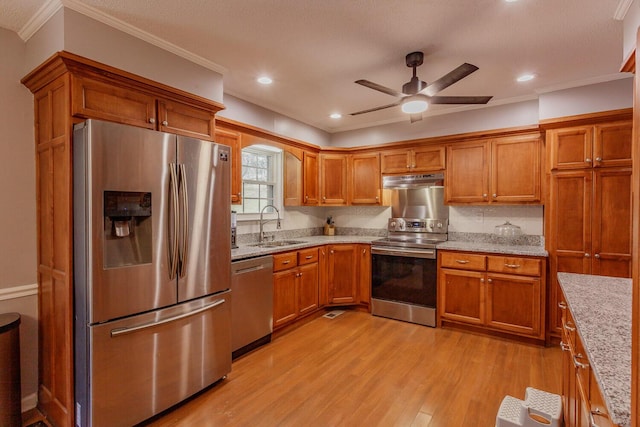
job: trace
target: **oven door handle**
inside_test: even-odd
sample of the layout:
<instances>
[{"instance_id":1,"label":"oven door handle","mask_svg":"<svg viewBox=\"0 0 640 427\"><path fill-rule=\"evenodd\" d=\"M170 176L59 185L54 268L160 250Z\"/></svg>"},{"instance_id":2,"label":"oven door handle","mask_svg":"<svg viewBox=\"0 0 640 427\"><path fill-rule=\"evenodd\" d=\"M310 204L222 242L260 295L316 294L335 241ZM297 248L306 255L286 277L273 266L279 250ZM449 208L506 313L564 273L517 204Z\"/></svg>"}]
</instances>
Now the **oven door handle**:
<instances>
[{"instance_id":1,"label":"oven door handle","mask_svg":"<svg viewBox=\"0 0 640 427\"><path fill-rule=\"evenodd\" d=\"M436 250L434 249L413 250L407 249L397 249L382 247L377 247L373 246L371 250L372 255L378 255L401 256L418 258L431 259L436 259Z\"/></svg>"}]
</instances>

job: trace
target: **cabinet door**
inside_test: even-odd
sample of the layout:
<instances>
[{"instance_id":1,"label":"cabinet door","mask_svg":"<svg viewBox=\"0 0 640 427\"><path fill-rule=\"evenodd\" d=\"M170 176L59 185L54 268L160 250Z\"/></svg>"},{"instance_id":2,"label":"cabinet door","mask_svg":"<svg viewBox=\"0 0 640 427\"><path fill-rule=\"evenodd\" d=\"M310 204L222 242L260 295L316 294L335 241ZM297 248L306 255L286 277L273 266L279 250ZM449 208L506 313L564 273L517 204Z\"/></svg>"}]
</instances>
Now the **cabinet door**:
<instances>
[{"instance_id":1,"label":"cabinet door","mask_svg":"<svg viewBox=\"0 0 640 427\"><path fill-rule=\"evenodd\" d=\"M380 201L381 184L380 159L379 154L374 153L372 154L355 154L350 157L350 179L351 196L350 198L351 204L356 204L379 205Z\"/></svg>"},{"instance_id":2,"label":"cabinet door","mask_svg":"<svg viewBox=\"0 0 640 427\"><path fill-rule=\"evenodd\" d=\"M371 246L366 244L360 244L358 247L358 253L360 258L359 263L358 279L359 287L358 291L359 299L359 303L368 307L370 306L371 296L371 281L372 277L371 268Z\"/></svg>"},{"instance_id":3,"label":"cabinet door","mask_svg":"<svg viewBox=\"0 0 640 427\"><path fill-rule=\"evenodd\" d=\"M165 100L158 100L158 110L159 130L165 132L173 133L198 139L212 141L214 136L215 124L215 115L209 111L184 104L175 101Z\"/></svg>"},{"instance_id":4,"label":"cabinet door","mask_svg":"<svg viewBox=\"0 0 640 427\"><path fill-rule=\"evenodd\" d=\"M298 311L297 304L297 292L296 288L298 269L292 269L279 272L273 274L273 327L276 328L287 324L294 320L297 316Z\"/></svg>"},{"instance_id":5,"label":"cabinet door","mask_svg":"<svg viewBox=\"0 0 640 427\"><path fill-rule=\"evenodd\" d=\"M381 170L383 174L405 173L410 170L412 158L411 155L411 151L406 149L387 151L381 153Z\"/></svg>"},{"instance_id":6,"label":"cabinet door","mask_svg":"<svg viewBox=\"0 0 640 427\"><path fill-rule=\"evenodd\" d=\"M535 137L505 138L492 141L491 146L491 202L507 203L514 202L539 203L541 199L541 144L539 138Z\"/></svg>"},{"instance_id":7,"label":"cabinet door","mask_svg":"<svg viewBox=\"0 0 640 427\"><path fill-rule=\"evenodd\" d=\"M299 206L302 204L303 180L302 159L297 157L296 155L288 151L284 151L283 173L284 177L283 190L283 202L284 206Z\"/></svg>"},{"instance_id":8,"label":"cabinet door","mask_svg":"<svg viewBox=\"0 0 640 427\"><path fill-rule=\"evenodd\" d=\"M619 122L596 125L594 131L595 135L594 142L594 152L593 154L594 166L599 167L610 167L631 166L632 140L632 121L623 121Z\"/></svg>"},{"instance_id":9,"label":"cabinet door","mask_svg":"<svg viewBox=\"0 0 640 427\"><path fill-rule=\"evenodd\" d=\"M336 305L343 304L353 304L357 303L357 289L356 270L359 259L356 254L357 245L348 244L342 245L330 245L328 248L329 252L328 261L328 303Z\"/></svg>"},{"instance_id":10,"label":"cabinet door","mask_svg":"<svg viewBox=\"0 0 640 427\"><path fill-rule=\"evenodd\" d=\"M440 171L445 169L445 146L426 146L424 147L414 148L412 151L413 162L412 160L412 172L431 172Z\"/></svg>"},{"instance_id":11,"label":"cabinet door","mask_svg":"<svg viewBox=\"0 0 640 427\"><path fill-rule=\"evenodd\" d=\"M72 76L72 102L71 107L73 115L77 117L98 119L152 129L156 129L156 99L139 91L103 83L92 79Z\"/></svg>"},{"instance_id":12,"label":"cabinet door","mask_svg":"<svg viewBox=\"0 0 640 427\"><path fill-rule=\"evenodd\" d=\"M456 270L441 268L439 275L439 285L438 294L439 296L438 307L439 316L444 319L460 321L467 323L480 325L484 324L485 314L485 291L484 281L485 274L480 272Z\"/></svg>"},{"instance_id":13,"label":"cabinet door","mask_svg":"<svg viewBox=\"0 0 640 427\"><path fill-rule=\"evenodd\" d=\"M478 142L476 143L470 143L451 145L447 147L447 161L445 185L445 203L480 203L488 201L489 173L489 151L487 142Z\"/></svg>"},{"instance_id":14,"label":"cabinet door","mask_svg":"<svg viewBox=\"0 0 640 427\"><path fill-rule=\"evenodd\" d=\"M595 171L592 237L593 245L592 274L631 278L632 218L631 169L599 169Z\"/></svg>"},{"instance_id":15,"label":"cabinet door","mask_svg":"<svg viewBox=\"0 0 640 427\"><path fill-rule=\"evenodd\" d=\"M339 154L320 154L320 184L321 204L328 205L347 205L347 155Z\"/></svg>"},{"instance_id":16,"label":"cabinet door","mask_svg":"<svg viewBox=\"0 0 640 427\"><path fill-rule=\"evenodd\" d=\"M242 182L241 175L242 171L241 160L241 152L240 148L241 142L241 134L237 132L224 130L220 129L216 129L215 134L215 142L226 145L231 147L231 204L240 204L242 200Z\"/></svg>"},{"instance_id":17,"label":"cabinet door","mask_svg":"<svg viewBox=\"0 0 640 427\"><path fill-rule=\"evenodd\" d=\"M319 272L318 263L313 263L298 267L298 302L297 300L298 314L301 316L314 311L319 308Z\"/></svg>"},{"instance_id":18,"label":"cabinet door","mask_svg":"<svg viewBox=\"0 0 640 427\"><path fill-rule=\"evenodd\" d=\"M593 164L592 154L593 150L593 126L579 126L567 128L548 130L546 135L548 148L548 157L550 161L550 168L553 170L570 169L591 168Z\"/></svg>"},{"instance_id":19,"label":"cabinet door","mask_svg":"<svg viewBox=\"0 0 640 427\"><path fill-rule=\"evenodd\" d=\"M304 196L303 203L305 205L319 205L319 187L318 183L319 179L319 167L318 156L316 153L304 152L303 157L303 192Z\"/></svg>"},{"instance_id":20,"label":"cabinet door","mask_svg":"<svg viewBox=\"0 0 640 427\"><path fill-rule=\"evenodd\" d=\"M576 426L577 414L577 394L576 371L571 350L569 345L564 336L561 344L562 350L562 388L563 410L564 422L565 426Z\"/></svg>"},{"instance_id":21,"label":"cabinet door","mask_svg":"<svg viewBox=\"0 0 640 427\"><path fill-rule=\"evenodd\" d=\"M513 275L493 274L487 274L487 291L486 324L491 327L536 338L544 338L541 320L541 282L539 278Z\"/></svg>"}]
</instances>

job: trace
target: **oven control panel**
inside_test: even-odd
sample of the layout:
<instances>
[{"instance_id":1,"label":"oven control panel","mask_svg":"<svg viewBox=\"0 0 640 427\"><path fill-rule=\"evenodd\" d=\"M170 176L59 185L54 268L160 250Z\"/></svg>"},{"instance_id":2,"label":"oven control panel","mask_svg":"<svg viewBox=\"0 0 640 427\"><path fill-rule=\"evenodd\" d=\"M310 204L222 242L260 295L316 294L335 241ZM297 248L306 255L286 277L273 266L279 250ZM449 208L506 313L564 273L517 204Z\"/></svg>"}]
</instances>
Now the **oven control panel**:
<instances>
[{"instance_id":1,"label":"oven control panel","mask_svg":"<svg viewBox=\"0 0 640 427\"><path fill-rule=\"evenodd\" d=\"M390 218L388 221L388 231L419 232L447 233L447 220L431 219L419 219L397 218Z\"/></svg>"}]
</instances>

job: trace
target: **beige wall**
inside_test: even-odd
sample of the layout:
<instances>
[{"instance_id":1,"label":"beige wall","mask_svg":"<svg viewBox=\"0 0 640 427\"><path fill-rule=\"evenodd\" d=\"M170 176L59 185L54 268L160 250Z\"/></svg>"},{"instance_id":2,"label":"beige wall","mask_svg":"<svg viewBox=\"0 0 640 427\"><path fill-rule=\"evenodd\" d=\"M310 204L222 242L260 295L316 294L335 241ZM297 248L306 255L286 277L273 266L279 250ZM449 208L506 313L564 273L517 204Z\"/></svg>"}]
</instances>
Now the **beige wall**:
<instances>
[{"instance_id":1,"label":"beige wall","mask_svg":"<svg viewBox=\"0 0 640 427\"><path fill-rule=\"evenodd\" d=\"M17 312L21 314L20 336L22 397L23 410L33 408L36 403L37 381L37 321L36 270L37 266L36 241L35 151L34 147L32 94L19 83L24 74L26 47L16 34L0 28L0 51L4 57L0 64L0 136L0 195L2 199L0 213L0 313Z\"/></svg>"}]
</instances>

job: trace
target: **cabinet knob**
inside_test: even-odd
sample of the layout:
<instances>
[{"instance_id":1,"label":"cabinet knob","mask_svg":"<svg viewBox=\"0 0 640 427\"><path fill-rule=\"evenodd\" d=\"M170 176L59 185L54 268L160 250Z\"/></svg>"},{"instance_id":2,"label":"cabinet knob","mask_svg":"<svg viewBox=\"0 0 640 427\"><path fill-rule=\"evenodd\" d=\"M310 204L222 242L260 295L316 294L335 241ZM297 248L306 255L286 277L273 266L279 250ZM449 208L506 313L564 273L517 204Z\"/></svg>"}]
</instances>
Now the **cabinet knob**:
<instances>
[{"instance_id":1,"label":"cabinet knob","mask_svg":"<svg viewBox=\"0 0 640 427\"><path fill-rule=\"evenodd\" d=\"M333 254L334 254L334 250L331 250L330 253Z\"/></svg>"},{"instance_id":2,"label":"cabinet knob","mask_svg":"<svg viewBox=\"0 0 640 427\"><path fill-rule=\"evenodd\" d=\"M493 198L497 198L497 194L495 193L493 194L492 195Z\"/></svg>"},{"instance_id":3,"label":"cabinet knob","mask_svg":"<svg viewBox=\"0 0 640 427\"><path fill-rule=\"evenodd\" d=\"M324 196L322 197L323 201L326 201L326 196Z\"/></svg>"},{"instance_id":4,"label":"cabinet knob","mask_svg":"<svg viewBox=\"0 0 640 427\"><path fill-rule=\"evenodd\" d=\"M155 118L149 118L149 123L153 123L152 124L156 122Z\"/></svg>"},{"instance_id":5,"label":"cabinet knob","mask_svg":"<svg viewBox=\"0 0 640 427\"><path fill-rule=\"evenodd\" d=\"M584 255L587 259L588 257L589 259L590 255L589 253L585 253Z\"/></svg>"},{"instance_id":6,"label":"cabinet knob","mask_svg":"<svg viewBox=\"0 0 640 427\"><path fill-rule=\"evenodd\" d=\"M407 169L411 168L411 166L412 165L408 164L406 166Z\"/></svg>"},{"instance_id":7,"label":"cabinet knob","mask_svg":"<svg viewBox=\"0 0 640 427\"><path fill-rule=\"evenodd\" d=\"M366 249L363 249L362 252L363 255L367 254L366 253Z\"/></svg>"},{"instance_id":8,"label":"cabinet knob","mask_svg":"<svg viewBox=\"0 0 640 427\"><path fill-rule=\"evenodd\" d=\"M602 160L602 158L600 157L596 157L596 159L594 159L598 162L601 162Z\"/></svg>"},{"instance_id":9,"label":"cabinet knob","mask_svg":"<svg viewBox=\"0 0 640 427\"><path fill-rule=\"evenodd\" d=\"M305 199L307 202L309 198L308 195L305 195Z\"/></svg>"},{"instance_id":10,"label":"cabinet knob","mask_svg":"<svg viewBox=\"0 0 640 427\"><path fill-rule=\"evenodd\" d=\"M164 120L163 122L162 120L162 125L165 126L169 125L168 124L168 121Z\"/></svg>"},{"instance_id":11,"label":"cabinet knob","mask_svg":"<svg viewBox=\"0 0 640 427\"><path fill-rule=\"evenodd\" d=\"M586 163L590 163L593 161L589 158L586 158L585 161Z\"/></svg>"},{"instance_id":12,"label":"cabinet knob","mask_svg":"<svg viewBox=\"0 0 640 427\"><path fill-rule=\"evenodd\" d=\"M416 167L415 163L410 166L413 168L415 168Z\"/></svg>"},{"instance_id":13,"label":"cabinet knob","mask_svg":"<svg viewBox=\"0 0 640 427\"><path fill-rule=\"evenodd\" d=\"M238 192L237 195L239 197L241 197L242 193L240 192Z\"/></svg>"},{"instance_id":14,"label":"cabinet knob","mask_svg":"<svg viewBox=\"0 0 640 427\"><path fill-rule=\"evenodd\" d=\"M489 283L492 283L492 279L488 278L490 279L487 279L488 284Z\"/></svg>"},{"instance_id":15,"label":"cabinet knob","mask_svg":"<svg viewBox=\"0 0 640 427\"><path fill-rule=\"evenodd\" d=\"M376 196L375 199L377 202L379 200L379 196Z\"/></svg>"},{"instance_id":16,"label":"cabinet knob","mask_svg":"<svg viewBox=\"0 0 640 427\"><path fill-rule=\"evenodd\" d=\"M484 281L484 278L480 278L480 282L483 283L484 283L485 279Z\"/></svg>"},{"instance_id":17,"label":"cabinet knob","mask_svg":"<svg viewBox=\"0 0 640 427\"><path fill-rule=\"evenodd\" d=\"M598 259L600 258L600 254L597 253L593 256Z\"/></svg>"},{"instance_id":18,"label":"cabinet knob","mask_svg":"<svg viewBox=\"0 0 640 427\"><path fill-rule=\"evenodd\" d=\"M481 196L486 199L488 196L489 195L485 193Z\"/></svg>"}]
</instances>

